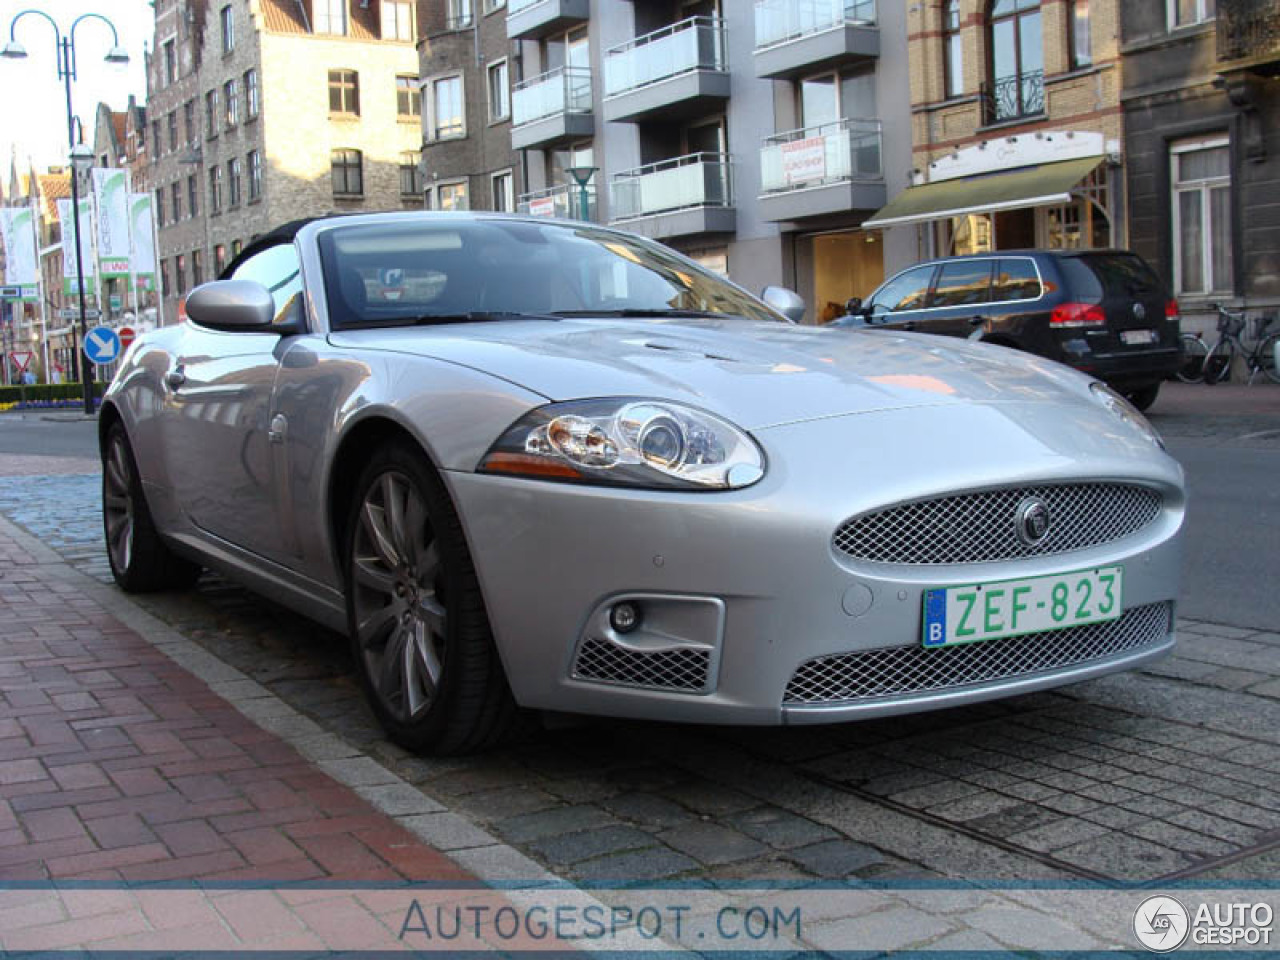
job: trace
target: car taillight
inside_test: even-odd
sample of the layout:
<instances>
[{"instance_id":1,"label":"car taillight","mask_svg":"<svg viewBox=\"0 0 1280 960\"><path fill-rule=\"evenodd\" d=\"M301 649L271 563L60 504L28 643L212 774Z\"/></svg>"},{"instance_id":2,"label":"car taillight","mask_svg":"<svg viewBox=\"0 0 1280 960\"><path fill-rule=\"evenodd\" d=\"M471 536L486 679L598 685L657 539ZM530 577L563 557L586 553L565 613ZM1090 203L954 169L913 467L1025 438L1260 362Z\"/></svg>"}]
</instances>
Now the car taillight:
<instances>
[{"instance_id":1,"label":"car taillight","mask_svg":"<svg viewBox=\"0 0 1280 960\"><path fill-rule=\"evenodd\" d=\"M1106 325L1105 315L1100 307L1096 305L1079 303L1063 303L1053 309L1050 320L1051 327L1094 327Z\"/></svg>"},{"instance_id":2,"label":"car taillight","mask_svg":"<svg viewBox=\"0 0 1280 960\"><path fill-rule=\"evenodd\" d=\"M1165 309L1165 315L1167 319L1174 319L1180 316L1179 306L1176 299L1171 299L1166 302Z\"/></svg>"}]
</instances>

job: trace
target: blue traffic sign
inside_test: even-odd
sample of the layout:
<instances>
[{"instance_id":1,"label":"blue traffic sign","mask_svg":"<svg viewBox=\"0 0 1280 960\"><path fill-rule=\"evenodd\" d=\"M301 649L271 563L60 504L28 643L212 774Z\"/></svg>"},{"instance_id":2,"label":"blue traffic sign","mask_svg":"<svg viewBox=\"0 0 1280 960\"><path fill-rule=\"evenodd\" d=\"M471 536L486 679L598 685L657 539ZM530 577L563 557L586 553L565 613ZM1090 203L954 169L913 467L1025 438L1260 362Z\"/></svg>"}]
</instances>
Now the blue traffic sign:
<instances>
[{"instance_id":1,"label":"blue traffic sign","mask_svg":"<svg viewBox=\"0 0 1280 960\"><path fill-rule=\"evenodd\" d=\"M85 354L92 363L99 364L108 364L114 361L119 355L121 351L121 342L115 331L105 326L98 326L89 331L86 336L83 347Z\"/></svg>"}]
</instances>

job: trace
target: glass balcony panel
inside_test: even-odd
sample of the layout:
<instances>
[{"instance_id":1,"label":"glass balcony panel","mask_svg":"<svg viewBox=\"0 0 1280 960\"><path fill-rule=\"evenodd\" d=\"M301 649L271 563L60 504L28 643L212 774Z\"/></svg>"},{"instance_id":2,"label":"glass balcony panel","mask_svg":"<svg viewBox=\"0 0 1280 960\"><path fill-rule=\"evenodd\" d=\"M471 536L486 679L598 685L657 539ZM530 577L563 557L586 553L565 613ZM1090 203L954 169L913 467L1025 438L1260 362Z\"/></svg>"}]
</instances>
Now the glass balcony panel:
<instances>
[{"instance_id":1,"label":"glass balcony panel","mask_svg":"<svg viewBox=\"0 0 1280 960\"><path fill-rule=\"evenodd\" d=\"M544 2L548 2L548 0L507 0L508 15L520 12Z\"/></svg>"},{"instance_id":2,"label":"glass balcony panel","mask_svg":"<svg viewBox=\"0 0 1280 960\"><path fill-rule=\"evenodd\" d=\"M761 151L762 190L766 193L800 189L825 183L852 180L877 180L883 177L881 150L881 124L877 119L844 119L834 123L782 133L766 139Z\"/></svg>"},{"instance_id":3,"label":"glass balcony panel","mask_svg":"<svg viewBox=\"0 0 1280 960\"><path fill-rule=\"evenodd\" d=\"M728 154L700 153L671 159L618 174L611 183L611 216L615 221L699 206L732 206L731 174Z\"/></svg>"},{"instance_id":4,"label":"glass balcony panel","mask_svg":"<svg viewBox=\"0 0 1280 960\"><path fill-rule=\"evenodd\" d=\"M761 48L800 37L822 32L844 24L867 25L876 23L876 0L757 0L755 7L756 48Z\"/></svg>"},{"instance_id":5,"label":"glass balcony panel","mask_svg":"<svg viewBox=\"0 0 1280 960\"><path fill-rule=\"evenodd\" d=\"M701 16L687 19L609 50L605 57L605 95L611 96L698 69L721 71L725 70L724 59L723 22L718 18Z\"/></svg>"},{"instance_id":6,"label":"glass balcony panel","mask_svg":"<svg viewBox=\"0 0 1280 960\"><path fill-rule=\"evenodd\" d=\"M591 109L591 78L589 69L578 67L561 67L516 85L512 95L512 107L513 125L518 126L563 113L588 113Z\"/></svg>"}]
</instances>

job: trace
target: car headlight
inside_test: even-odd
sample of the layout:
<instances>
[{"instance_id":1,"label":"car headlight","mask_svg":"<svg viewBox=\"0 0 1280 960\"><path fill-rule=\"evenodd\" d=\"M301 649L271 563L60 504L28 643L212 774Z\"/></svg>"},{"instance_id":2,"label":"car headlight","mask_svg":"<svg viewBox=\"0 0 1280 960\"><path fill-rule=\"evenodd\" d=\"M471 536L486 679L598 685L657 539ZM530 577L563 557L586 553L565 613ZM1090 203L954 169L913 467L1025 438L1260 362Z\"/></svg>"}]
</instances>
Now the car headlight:
<instances>
[{"instance_id":1,"label":"car headlight","mask_svg":"<svg viewBox=\"0 0 1280 960\"><path fill-rule=\"evenodd\" d=\"M742 430L723 419L699 409L667 401L627 398L613 398L555 403L528 412L499 438L480 463L479 471L574 482L660 488L725 490L750 486L764 475L764 455L755 442Z\"/></svg>"},{"instance_id":2,"label":"car headlight","mask_svg":"<svg viewBox=\"0 0 1280 960\"><path fill-rule=\"evenodd\" d=\"M1142 413L1135 408L1126 398L1102 382L1097 381L1090 383L1090 389L1094 397L1117 417L1135 428L1160 449L1166 449L1161 436Z\"/></svg>"}]
</instances>

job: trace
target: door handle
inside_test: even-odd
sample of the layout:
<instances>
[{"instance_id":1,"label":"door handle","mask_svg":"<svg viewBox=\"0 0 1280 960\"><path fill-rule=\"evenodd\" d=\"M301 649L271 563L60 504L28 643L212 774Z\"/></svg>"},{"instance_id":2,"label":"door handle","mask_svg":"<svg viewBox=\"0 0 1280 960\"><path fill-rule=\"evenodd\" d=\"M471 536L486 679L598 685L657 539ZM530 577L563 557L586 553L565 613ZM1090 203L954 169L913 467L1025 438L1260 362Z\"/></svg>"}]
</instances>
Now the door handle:
<instances>
[{"instance_id":1,"label":"door handle","mask_svg":"<svg viewBox=\"0 0 1280 960\"><path fill-rule=\"evenodd\" d=\"M185 384L186 380L186 376L181 367L168 371L165 377L166 384L172 389L176 390Z\"/></svg>"}]
</instances>

